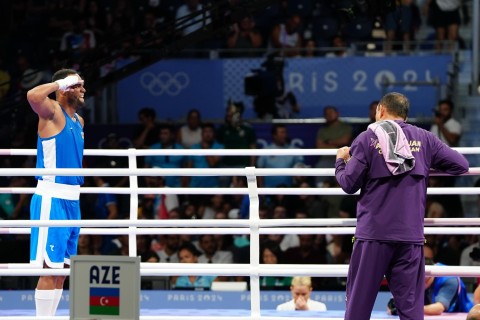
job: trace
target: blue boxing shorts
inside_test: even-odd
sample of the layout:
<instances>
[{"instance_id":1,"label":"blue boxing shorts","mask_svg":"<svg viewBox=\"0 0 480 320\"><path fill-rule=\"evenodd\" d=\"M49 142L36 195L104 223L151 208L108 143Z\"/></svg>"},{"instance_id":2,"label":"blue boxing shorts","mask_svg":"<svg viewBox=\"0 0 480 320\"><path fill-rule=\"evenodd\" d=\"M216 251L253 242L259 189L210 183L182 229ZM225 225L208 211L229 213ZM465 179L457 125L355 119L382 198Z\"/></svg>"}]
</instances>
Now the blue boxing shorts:
<instances>
[{"instance_id":1,"label":"blue boxing shorts","mask_svg":"<svg viewBox=\"0 0 480 320\"><path fill-rule=\"evenodd\" d=\"M77 245L80 231L80 227L32 227L30 241L30 263L42 267L44 263L51 268L63 268L65 264L70 265L70 257L77 254ZM54 220L81 220L79 196L80 196L80 185L69 185L56 183L42 180L38 180L36 189L31 201L30 210L30 216L31 220L39 220L43 221Z\"/></svg>"}]
</instances>

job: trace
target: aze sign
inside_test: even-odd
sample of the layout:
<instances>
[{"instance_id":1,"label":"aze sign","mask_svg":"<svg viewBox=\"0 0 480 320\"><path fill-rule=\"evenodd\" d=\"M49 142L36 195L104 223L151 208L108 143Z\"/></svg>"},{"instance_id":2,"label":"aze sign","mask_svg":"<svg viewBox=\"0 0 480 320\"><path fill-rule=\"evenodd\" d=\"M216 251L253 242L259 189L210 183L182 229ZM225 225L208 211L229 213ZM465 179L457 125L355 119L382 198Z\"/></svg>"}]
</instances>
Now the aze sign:
<instances>
[{"instance_id":1,"label":"aze sign","mask_svg":"<svg viewBox=\"0 0 480 320\"><path fill-rule=\"evenodd\" d=\"M78 320L103 319L133 320L139 318L140 269L140 259L137 257L77 256L72 258L71 279L70 319Z\"/></svg>"}]
</instances>

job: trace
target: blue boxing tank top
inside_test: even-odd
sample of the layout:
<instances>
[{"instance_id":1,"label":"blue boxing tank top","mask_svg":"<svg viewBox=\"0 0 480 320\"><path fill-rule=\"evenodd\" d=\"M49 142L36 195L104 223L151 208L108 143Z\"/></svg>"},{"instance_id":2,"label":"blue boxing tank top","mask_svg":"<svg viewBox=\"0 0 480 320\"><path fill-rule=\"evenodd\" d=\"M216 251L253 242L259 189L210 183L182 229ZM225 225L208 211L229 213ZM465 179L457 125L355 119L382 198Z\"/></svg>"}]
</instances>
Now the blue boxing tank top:
<instances>
[{"instance_id":1,"label":"blue boxing tank top","mask_svg":"<svg viewBox=\"0 0 480 320\"><path fill-rule=\"evenodd\" d=\"M52 137L42 138L38 135L37 142L37 155L36 168L82 168L82 162L84 146L84 134L82 126L77 115L74 115L75 121L61 108L66 119L66 123L62 131ZM84 176L36 176L36 180L41 180L58 183L72 185L83 185L84 180Z\"/></svg>"},{"instance_id":2,"label":"blue boxing tank top","mask_svg":"<svg viewBox=\"0 0 480 320\"><path fill-rule=\"evenodd\" d=\"M470 311L474 304L471 300L467 293L467 291L463 282L458 276L457 278L459 284L457 288L457 295L455 301L453 301L445 312L453 313L454 312L463 312L465 313ZM443 277L435 277L435 280L433 284L433 298L434 296L433 302L436 302L436 297L437 297L442 286L447 280L455 277L449 276ZM435 265L446 266L443 264L439 263L435 263Z\"/></svg>"}]
</instances>

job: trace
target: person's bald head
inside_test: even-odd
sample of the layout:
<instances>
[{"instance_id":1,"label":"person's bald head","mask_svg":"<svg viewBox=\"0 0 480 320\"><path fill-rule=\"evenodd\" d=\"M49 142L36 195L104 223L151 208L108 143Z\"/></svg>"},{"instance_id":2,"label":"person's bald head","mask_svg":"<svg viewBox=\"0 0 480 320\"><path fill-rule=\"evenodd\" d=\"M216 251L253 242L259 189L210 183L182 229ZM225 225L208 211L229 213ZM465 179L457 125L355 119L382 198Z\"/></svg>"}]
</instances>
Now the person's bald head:
<instances>
[{"instance_id":1,"label":"person's bald head","mask_svg":"<svg viewBox=\"0 0 480 320\"><path fill-rule=\"evenodd\" d=\"M476 305L472 307L467 315L467 316L466 320L480 320L480 304L476 304Z\"/></svg>"}]
</instances>

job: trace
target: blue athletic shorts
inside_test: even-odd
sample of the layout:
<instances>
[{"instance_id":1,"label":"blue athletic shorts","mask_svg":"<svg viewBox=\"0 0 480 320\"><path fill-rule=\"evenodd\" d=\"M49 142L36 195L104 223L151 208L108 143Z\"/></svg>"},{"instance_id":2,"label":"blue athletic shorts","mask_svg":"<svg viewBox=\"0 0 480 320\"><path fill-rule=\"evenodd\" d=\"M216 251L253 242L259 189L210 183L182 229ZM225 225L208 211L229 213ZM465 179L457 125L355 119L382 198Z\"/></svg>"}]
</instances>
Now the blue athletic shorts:
<instances>
[{"instance_id":1,"label":"blue athletic shorts","mask_svg":"<svg viewBox=\"0 0 480 320\"><path fill-rule=\"evenodd\" d=\"M70 257L76 254L80 227L32 227L30 241L30 263L43 267L44 262L49 268L63 268L65 264L70 265ZM30 208L30 216L31 220L39 220L43 221L54 220L81 220L79 197L80 193L80 186L76 186L61 184L39 180L35 193L32 198Z\"/></svg>"}]
</instances>

